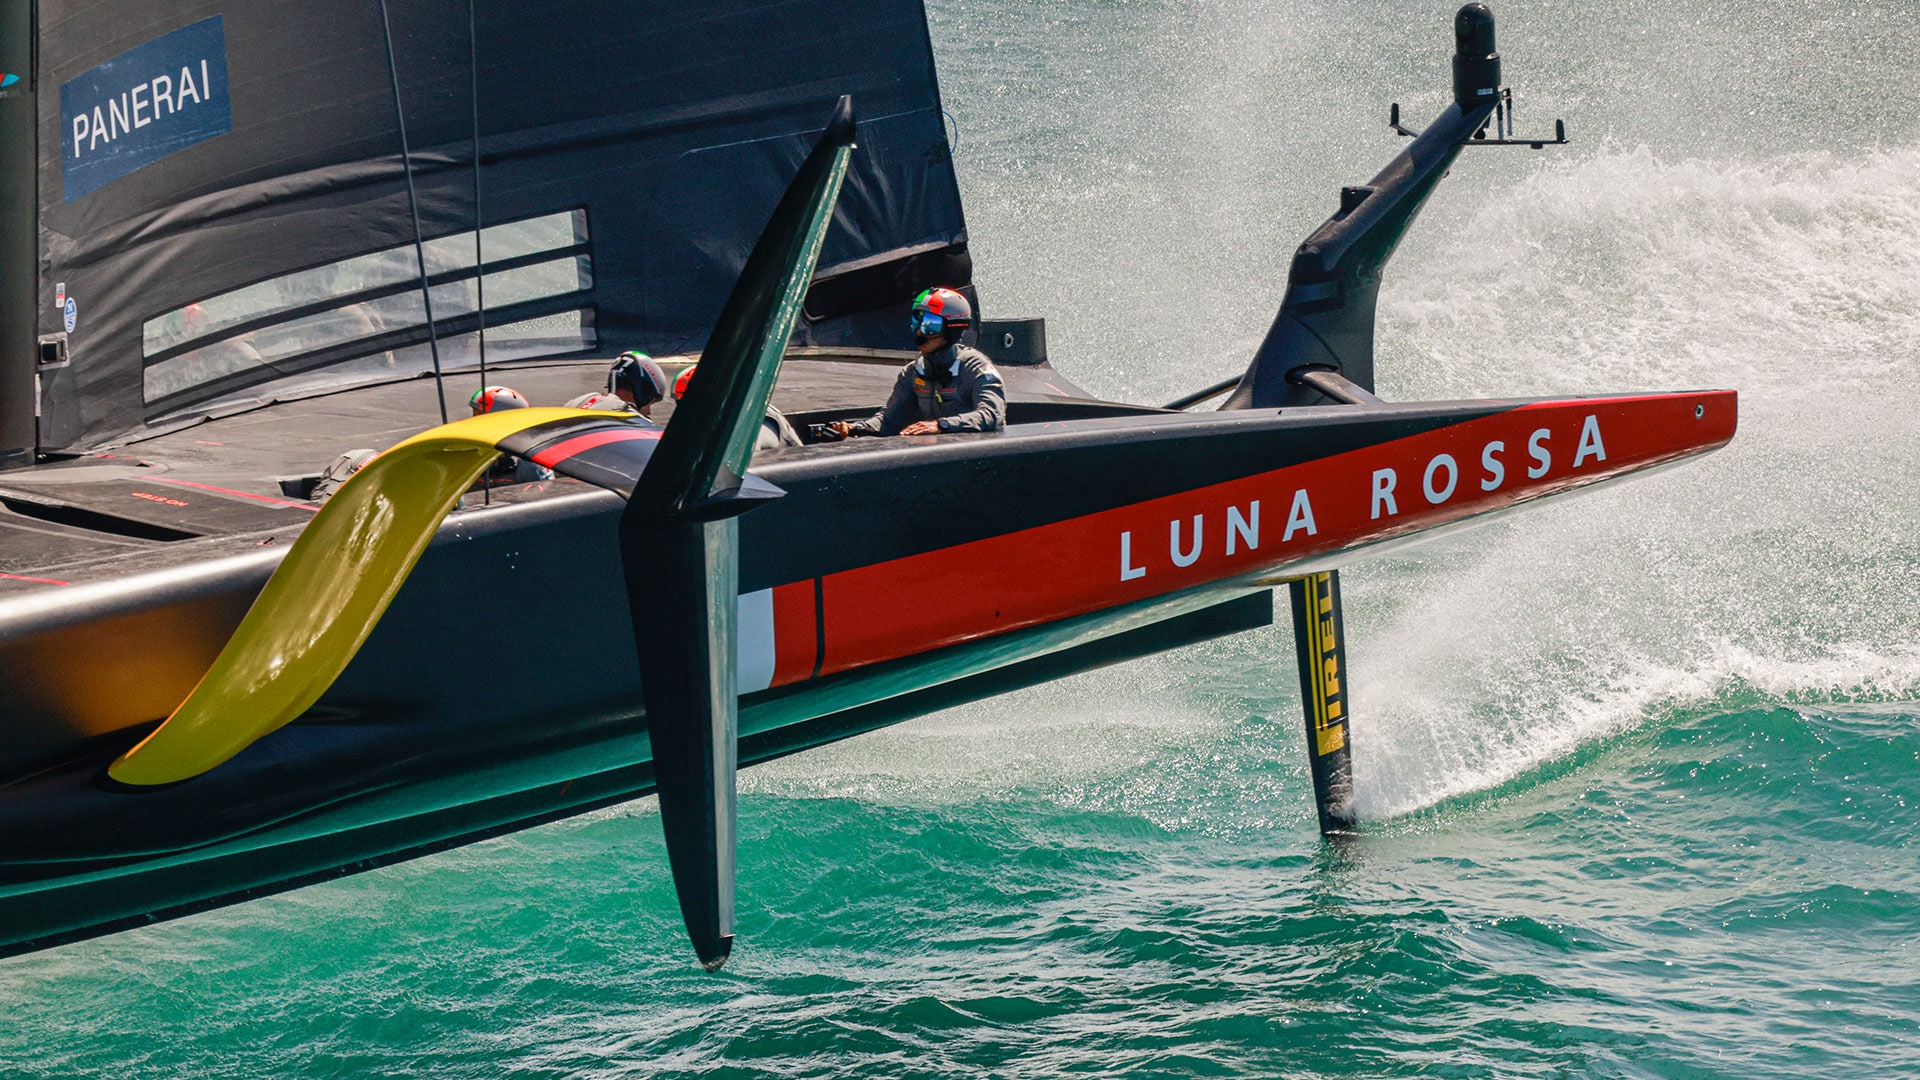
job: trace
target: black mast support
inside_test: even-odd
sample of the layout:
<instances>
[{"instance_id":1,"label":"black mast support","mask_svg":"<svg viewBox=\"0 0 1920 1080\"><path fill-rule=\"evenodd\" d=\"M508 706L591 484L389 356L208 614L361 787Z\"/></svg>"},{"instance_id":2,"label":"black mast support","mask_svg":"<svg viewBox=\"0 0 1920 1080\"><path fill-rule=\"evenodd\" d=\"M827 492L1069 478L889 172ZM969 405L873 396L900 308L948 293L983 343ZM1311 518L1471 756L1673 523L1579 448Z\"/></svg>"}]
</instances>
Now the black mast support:
<instances>
[{"instance_id":1,"label":"black mast support","mask_svg":"<svg viewBox=\"0 0 1920 1080\"><path fill-rule=\"evenodd\" d=\"M1343 188L1339 210L1300 246L1293 259L1281 310L1236 391L1220 406L1224 409L1264 408L1332 403L1310 383L1288 377L1299 368L1316 367L1332 370L1369 393L1374 390L1374 335L1377 298L1382 270L1417 214L1462 149L1485 127L1499 100L1500 59L1493 49L1493 16L1484 4L1474 3L1461 8L1455 19L1454 101L1367 185Z\"/></svg>"},{"instance_id":2,"label":"black mast support","mask_svg":"<svg viewBox=\"0 0 1920 1080\"><path fill-rule=\"evenodd\" d=\"M37 69L35 52L36 16L34 0L0 0L0 81L15 80L0 88L0 173L0 470L33 463L37 447L35 371L38 360L37 319L39 285L37 168L38 164Z\"/></svg>"}]
</instances>

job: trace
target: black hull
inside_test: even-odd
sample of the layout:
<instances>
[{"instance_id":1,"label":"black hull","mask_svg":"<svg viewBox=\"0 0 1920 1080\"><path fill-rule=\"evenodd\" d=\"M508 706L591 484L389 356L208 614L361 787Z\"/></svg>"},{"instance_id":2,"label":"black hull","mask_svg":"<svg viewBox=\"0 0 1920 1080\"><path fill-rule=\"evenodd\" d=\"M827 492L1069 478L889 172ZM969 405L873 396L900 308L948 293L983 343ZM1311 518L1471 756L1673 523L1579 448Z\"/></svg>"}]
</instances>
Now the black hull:
<instances>
[{"instance_id":1,"label":"black hull","mask_svg":"<svg viewBox=\"0 0 1920 1080\"><path fill-rule=\"evenodd\" d=\"M6 920L0 935L0 957L25 953L226 906L451 849L649 795L655 786L642 715L603 717L602 738L544 754L524 756L483 769L415 779L415 791L366 790L225 842L150 860L61 867L62 873L28 892L11 883L0 896ZM1146 655L1267 625L1272 621L1271 595L1262 591L1015 664L887 700L742 737L740 764L757 764L961 704ZM62 772L57 785L82 792L96 782L108 757ZM435 808L455 787L471 795L481 786L475 772L490 773L501 793ZM928 658L929 665L965 664L961 657ZM597 765L622 760L633 763L595 770ZM913 677L909 671L893 671L890 678Z\"/></svg>"},{"instance_id":2,"label":"black hull","mask_svg":"<svg viewBox=\"0 0 1920 1080\"><path fill-rule=\"evenodd\" d=\"M1102 419L1020 426L998 436L926 439L788 452L755 464L788 495L742 518L740 594L766 600L765 664L742 684L740 761L758 762L974 698L1271 621L1271 585L1541 497L1675 461L1724 443L1734 430L1731 394L1707 393L1565 402L1493 402ZM105 765L161 716L94 714L106 731L18 720L11 781L0 790L0 952L17 952L250 897L511 831L646 793L654 782L617 541L618 495L586 490L451 517L364 648L314 710L205 775L160 788L124 789L104 777ZM193 650L217 647L274 562L263 552L86 590L49 591L5 609L0 654L37 663L45 686L86 687L89 669L167 641L177 666L160 674L183 694L197 675ZM1513 473L1490 490L1467 470L1484 447L1522 448L1530 433L1559 456L1538 478ZM1366 487L1384 468L1407 476L1391 514ZM1447 497L1434 499L1435 461L1451 460ZM1607 449L1573 454L1589 425ZM947 589L963 568L991 587Z\"/></svg>"}]
</instances>

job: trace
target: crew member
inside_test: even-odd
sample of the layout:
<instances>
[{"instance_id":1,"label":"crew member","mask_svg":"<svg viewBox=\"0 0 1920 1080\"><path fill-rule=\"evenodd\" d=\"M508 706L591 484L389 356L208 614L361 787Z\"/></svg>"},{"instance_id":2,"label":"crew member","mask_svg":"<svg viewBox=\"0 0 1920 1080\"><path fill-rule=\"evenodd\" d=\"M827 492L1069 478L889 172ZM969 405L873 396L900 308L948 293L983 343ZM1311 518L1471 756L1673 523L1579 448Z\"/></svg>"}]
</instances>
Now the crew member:
<instances>
[{"instance_id":1,"label":"crew member","mask_svg":"<svg viewBox=\"0 0 1920 1080\"><path fill-rule=\"evenodd\" d=\"M972 322L971 305L960 292L946 287L924 290L914 301L909 321L921 356L902 368L886 405L866 421L832 423L827 430L839 437L870 435L916 435L955 432L988 432L1002 429L1006 410L1004 383L989 357L958 342Z\"/></svg>"},{"instance_id":2,"label":"crew member","mask_svg":"<svg viewBox=\"0 0 1920 1080\"><path fill-rule=\"evenodd\" d=\"M625 409L651 419L651 407L666 396L668 380L656 362L646 354L637 350L629 350L619 355L610 366L605 393L589 393L566 402L568 407L616 411Z\"/></svg>"},{"instance_id":3,"label":"crew member","mask_svg":"<svg viewBox=\"0 0 1920 1080\"><path fill-rule=\"evenodd\" d=\"M487 470L485 479L492 482L517 483L550 480L554 477L552 471L534 462L503 453ZM513 389L501 386L488 386L476 391L468 400L472 414L476 417L490 413L530 407L530 403L526 397Z\"/></svg>"},{"instance_id":4,"label":"crew member","mask_svg":"<svg viewBox=\"0 0 1920 1080\"><path fill-rule=\"evenodd\" d=\"M769 404L760 430L756 435L755 450L768 450L786 446L800 446L804 443L792 425L779 410ZM682 400L697 366L685 368L672 383L672 396L676 402Z\"/></svg>"}]
</instances>

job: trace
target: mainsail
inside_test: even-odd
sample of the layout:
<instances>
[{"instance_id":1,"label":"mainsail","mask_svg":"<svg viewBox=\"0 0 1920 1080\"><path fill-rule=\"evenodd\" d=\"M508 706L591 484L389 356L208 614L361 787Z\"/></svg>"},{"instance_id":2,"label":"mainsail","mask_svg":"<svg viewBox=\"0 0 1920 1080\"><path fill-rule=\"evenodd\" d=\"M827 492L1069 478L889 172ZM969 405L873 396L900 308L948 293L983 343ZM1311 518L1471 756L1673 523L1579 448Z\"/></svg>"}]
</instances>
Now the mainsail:
<instances>
[{"instance_id":1,"label":"mainsail","mask_svg":"<svg viewBox=\"0 0 1920 1080\"><path fill-rule=\"evenodd\" d=\"M796 342L871 347L898 345L892 310L925 285L970 281L964 222L947 145L924 12L918 0L798 0L721 8L692 0L579 4L550 0L470 6L466 0L228 0L44 0L38 7L39 230L38 311L41 369L38 439L41 452L86 449L266 400L431 370L429 328L449 369L472 363L483 317L489 360L642 350L698 352L758 233L836 98L851 93L860 108L859 143Z\"/></svg>"}]
</instances>

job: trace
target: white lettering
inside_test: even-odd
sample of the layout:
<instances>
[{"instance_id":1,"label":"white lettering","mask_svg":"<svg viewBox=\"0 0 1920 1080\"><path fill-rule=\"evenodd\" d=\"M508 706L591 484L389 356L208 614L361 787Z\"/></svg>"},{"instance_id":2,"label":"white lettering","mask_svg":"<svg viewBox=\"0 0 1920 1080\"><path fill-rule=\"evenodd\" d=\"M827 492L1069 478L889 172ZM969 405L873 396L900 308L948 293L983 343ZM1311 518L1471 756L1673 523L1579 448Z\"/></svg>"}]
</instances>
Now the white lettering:
<instances>
[{"instance_id":1,"label":"white lettering","mask_svg":"<svg viewBox=\"0 0 1920 1080\"><path fill-rule=\"evenodd\" d=\"M1373 473L1372 485L1371 516L1374 520L1380 518L1383 504L1389 516L1397 515L1398 511L1394 493L1397 482L1397 474L1392 468L1378 470Z\"/></svg>"},{"instance_id":2,"label":"white lettering","mask_svg":"<svg viewBox=\"0 0 1920 1080\"><path fill-rule=\"evenodd\" d=\"M191 66L182 66L178 79L164 73L137 85L87 112L72 117L72 133L75 158L97 149L102 142L108 143L157 121L166 115L176 114L189 103L205 104L212 93L210 62L204 59L199 62L198 80Z\"/></svg>"},{"instance_id":3,"label":"white lettering","mask_svg":"<svg viewBox=\"0 0 1920 1080\"><path fill-rule=\"evenodd\" d=\"M1230 506L1227 511L1227 532L1226 555L1231 556L1236 553L1236 539L1243 541L1248 550L1257 550L1259 546L1259 522L1260 502L1256 500L1250 504L1248 517L1243 518L1238 507Z\"/></svg>"},{"instance_id":4,"label":"white lettering","mask_svg":"<svg viewBox=\"0 0 1920 1080\"><path fill-rule=\"evenodd\" d=\"M1483 491L1493 491L1500 487L1504 480L1505 472L1503 463L1494 455L1499 452L1504 452L1504 442L1496 440L1488 444L1483 450L1482 463L1489 475L1479 483Z\"/></svg>"},{"instance_id":5,"label":"white lettering","mask_svg":"<svg viewBox=\"0 0 1920 1080\"><path fill-rule=\"evenodd\" d=\"M1183 553L1181 549L1180 536L1181 529L1179 519L1170 522L1170 558L1176 567L1187 567L1196 562L1202 551L1203 529L1204 517L1196 514L1193 519L1193 542L1191 550Z\"/></svg>"},{"instance_id":6,"label":"white lettering","mask_svg":"<svg viewBox=\"0 0 1920 1080\"><path fill-rule=\"evenodd\" d=\"M1572 468L1579 468L1587 456L1591 456L1603 463L1606 459L1606 454L1597 420L1597 416L1590 414L1585 419Z\"/></svg>"},{"instance_id":7,"label":"white lettering","mask_svg":"<svg viewBox=\"0 0 1920 1080\"><path fill-rule=\"evenodd\" d=\"M1528 446L1531 458L1539 464L1527 468L1527 475L1531 478L1538 478L1544 476L1551 466L1551 456L1543 444L1550 436L1549 429L1538 429L1529 437Z\"/></svg>"},{"instance_id":8,"label":"white lettering","mask_svg":"<svg viewBox=\"0 0 1920 1080\"><path fill-rule=\"evenodd\" d=\"M1423 493L1430 505L1439 505L1451 497L1456 487L1458 476L1458 469L1455 460L1451 455L1442 453L1433 458L1426 467L1423 477ZM1444 489L1436 489L1434 482L1435 473L1444 465L1447 477Z\"/></svg>"},{"instance_id":9,"label":"white lettering","mask_svg":"<svg viewBox=\"0 0 1920 1080\"><path fill-rule=\"evenodd\" d=\"M1144 576L1147 570L1143 567L1136 567L1131 565L1131 533L1123 530L1120 540L1121 581L1133 580Z\"/></svg>"},{"instance_id":10,"label":"white lettering","mask_svg":"<svg viewBox=\"0 0 1920 1080\"><path fill-rule=\"evenodd\" d=\"M1308 536L1317 535L1317 529L1306 489L1297 489L1294 497L1287 524L1283 534L1283 542L1290 541L1297 530L1304 529Z\"/></svg>"}]
</instances>

